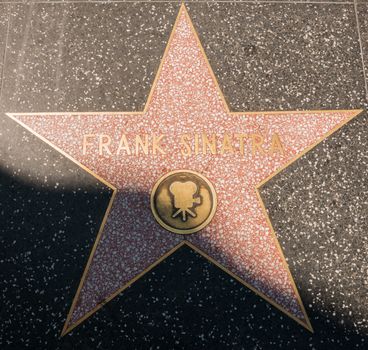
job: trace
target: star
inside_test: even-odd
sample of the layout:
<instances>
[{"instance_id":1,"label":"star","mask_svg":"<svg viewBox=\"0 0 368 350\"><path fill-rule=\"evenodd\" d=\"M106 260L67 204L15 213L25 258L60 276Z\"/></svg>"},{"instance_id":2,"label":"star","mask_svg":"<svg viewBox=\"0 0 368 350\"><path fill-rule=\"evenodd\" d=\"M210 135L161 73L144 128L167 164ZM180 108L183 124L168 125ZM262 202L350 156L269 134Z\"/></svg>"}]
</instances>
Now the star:
<instances>
[{"instance_id":1,"label":"star","mask_svg":"<svg viewBox=\"0 0 368 350\"><path fill-rule=\"evenodd\" d=\"M270 179L361 112L356 110L255 112L231 112L219 87L184 4L180 9L144 110L139 112L21 113L7 114L12 118L114 190L62 331L62 335L68 333L147 272L183 245L188 245L310 331L312 327L259 193L259 188ZM187 169L201 174L211 181L217 193L217 210L211 222L198 232L184 236L167 231L156 222L150 207L150 192L159 178L176 169Z\"/></svg>"}]
</instances>

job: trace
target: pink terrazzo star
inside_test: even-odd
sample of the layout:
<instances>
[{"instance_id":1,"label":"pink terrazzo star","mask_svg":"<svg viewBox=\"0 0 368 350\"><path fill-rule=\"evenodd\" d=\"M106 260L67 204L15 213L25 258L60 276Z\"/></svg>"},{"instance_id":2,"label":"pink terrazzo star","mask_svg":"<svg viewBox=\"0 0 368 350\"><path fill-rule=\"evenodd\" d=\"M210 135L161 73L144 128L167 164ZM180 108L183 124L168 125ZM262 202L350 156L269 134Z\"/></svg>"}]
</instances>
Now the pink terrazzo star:
<instances>
[{"instance_id":1,"label":"pink terrazzo star","mask_svg":"<svg viewBox=\"0 0 368 350\"><path fill-rule=\"evenodd\" d=\"M63 334L67 333L132 283L156 264L183 244L188 244L308 329L312 328L258 193L259 186L356 115L359 111L252 112L231 113L218 86L184 6L182 5L144 112L98 113L48 113L14 114L10 116L86 168L114 189L114 193L63 329ZM150 210L150 193L156 181L163 175L177 169L188 169L201 173L211 181L216 190L218 198L217 212L210 224L198 233L184 236L168 232L157 224ZM218 147L215 154L193 149L190 155L183 153L183 146L178 140L185 134L193 146L192 136L204 134L217 136ZM146 155L142 150L136 154L134 141L137 134L143 139L163 136L155 153L151 146ZM225 135L229 136L230 143L221 151ZM130 144L129 149L121 141L123 133ZM278 141L272 146L276 134ZM244 134L244 139L235 135Z\"/></svg>"}]
</instances>

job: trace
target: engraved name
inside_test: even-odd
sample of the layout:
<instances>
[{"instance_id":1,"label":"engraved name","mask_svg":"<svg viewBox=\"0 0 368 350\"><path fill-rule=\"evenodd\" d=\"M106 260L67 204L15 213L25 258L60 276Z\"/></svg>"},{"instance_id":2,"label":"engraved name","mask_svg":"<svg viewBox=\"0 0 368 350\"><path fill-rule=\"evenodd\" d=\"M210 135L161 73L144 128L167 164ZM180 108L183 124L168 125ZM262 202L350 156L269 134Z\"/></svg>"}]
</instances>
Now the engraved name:
<instances>
[{"instance_id":1,"label":"engraved name","mask_svg":"<svg viewBox=\"0 0 368 350\"><path fill-rule=\"evenodd\" d=\"M248 154L253 156L260 155L265 155L284 154L284 146L279 135L274 133L267 137L259 133L245 133L223 134L219 135L215 134L196 133L194 134L187 134L175 135L175 142L179 147L179 151L181 155L187 157L202 154L219 155L228 154L234 154L243 155ZM116 156L165 155L170 153L173 149L172 144L169 148L168 139L174 136L161 134L162 135L149 134L131 135L123 134L117 139L105 134L88 134L83 135L82 146L82 154L97 154L103 156Z\"/></svg>"}]
</instances>

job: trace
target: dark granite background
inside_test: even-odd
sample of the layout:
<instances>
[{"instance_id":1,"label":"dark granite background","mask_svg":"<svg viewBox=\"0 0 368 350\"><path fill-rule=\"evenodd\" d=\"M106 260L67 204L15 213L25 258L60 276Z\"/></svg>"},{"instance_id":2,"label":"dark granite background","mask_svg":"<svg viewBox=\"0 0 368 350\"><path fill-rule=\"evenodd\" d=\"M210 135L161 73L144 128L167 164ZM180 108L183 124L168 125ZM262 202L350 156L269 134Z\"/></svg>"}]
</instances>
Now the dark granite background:
<instances>
[{"instance_id":1,"label":"dark granite background","mask_svg":"<svg viewBox=\"0 0 368 350\"><path fill-rule=\"evenodd\" d=\"M179 7L179 2L120 2L0 1L0 287L0 345L1 349L138 349L154 348L265 349L364 349L368 347L368 179L368 143L367 114L362 114L265 185L262 194L315 331L311 334L194 252L185 247L166 260L64 338L58 338L110 196L109 190L67 159L6 117L4 112L142 110ZM188 9L225 96L233 110L272 110L366 108L368 63L368 2L360 2L196 2L188 2Z\"/></svg>"}]
</instances>

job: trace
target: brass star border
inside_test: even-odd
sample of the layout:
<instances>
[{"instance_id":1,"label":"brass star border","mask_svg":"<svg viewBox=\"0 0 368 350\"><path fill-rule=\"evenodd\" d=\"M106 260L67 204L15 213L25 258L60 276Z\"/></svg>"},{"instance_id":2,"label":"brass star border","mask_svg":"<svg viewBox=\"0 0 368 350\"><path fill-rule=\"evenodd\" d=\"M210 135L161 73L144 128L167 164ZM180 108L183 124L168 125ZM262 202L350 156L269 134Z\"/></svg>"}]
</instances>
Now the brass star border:
<instances>
[{"instance_id":1,"label":"brass star border","mask_svg":"<svg viewBox=\"0 0 368 350\"><path fill-rule=\"evenodd\" d=\"M340 112L349 112L354 114L349 118L337 125L313 144L297 155L284 165L259 183L254 189L278 250L282 259L283 264L288 274L299 303L305 318L305 322L298 318L264 294L222 265L203 251L187 240L182 241L128 282L69 327L68 325L95 253L117 192L117 188L45 138L33 130L24 123L16 118L15 116L20 114L25 115L33 115L36 113L7 113L8 116L36 136L100 181L112 190L112 194L86 265L84 271L60 336L64 336L127 288L140 278L181 247L186 245L195 251L268 302L311 332L313 332L313 329L292 276L289 269L266 209L260 194L260 189L263 185L290 165L296 161L313 148L362 112L364 111L360 109L354 109L352 110L337 110ZM146 113L151 101L153 93L162 69L163 64L178 23L178 20L183 12L189 17L184 4L182 4L173 27L157 72L143 111L137 112L81 112L63 113L69 115L78 115L82 114L95 115L108 114L113 115L125 113L140 115ZM269 115L305 113L307 111L283 111L239 112L231 112L211 67L192 22L189 20L190 25L195 38L204 58L209 71L225 107L227 113L234 115L257 115L261 113ZM337 112L333 110L315 110L310 113L316 113ZM36 115L51 115L60 113L55 113L43 112Z\"/></svg>"}]
</instances>

